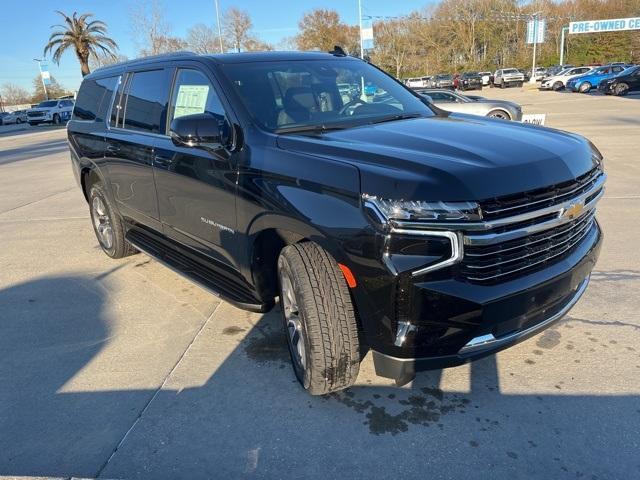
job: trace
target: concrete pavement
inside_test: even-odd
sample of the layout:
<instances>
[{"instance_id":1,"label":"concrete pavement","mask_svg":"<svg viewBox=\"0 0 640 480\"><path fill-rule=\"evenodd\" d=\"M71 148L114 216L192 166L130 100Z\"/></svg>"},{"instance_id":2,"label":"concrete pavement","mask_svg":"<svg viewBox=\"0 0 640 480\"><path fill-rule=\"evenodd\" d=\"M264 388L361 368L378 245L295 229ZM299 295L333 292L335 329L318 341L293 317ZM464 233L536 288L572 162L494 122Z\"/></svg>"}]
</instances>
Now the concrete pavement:
<instances>
[{"instance_id":1,"label":"concrete pavement","mask_svg":"<svg viewBox=\"0 0 640 480\"><path fill-rule=\"evenodd\" d=\"M546 332L500 354L463 367L420 374L412 384L401 389L374 375L370 357L364 360L356 387L324 398L307 396L294 381L276 310L264 315L247 313L218 300L141 254L114 262L101 253L91 227L86 204L71 172L63 131L0 137L0 353L0 475L121 478L384 478L633 478L640 475L640 256L636 245L640 232L640 167L637 161L640 99L512 90L483 90L483 95L520 101L526 113L547 113L547 125L586 134L605 154L609 184L598 214L607 239L589 289L570 315Z\"/></svg>"}]
</instances>

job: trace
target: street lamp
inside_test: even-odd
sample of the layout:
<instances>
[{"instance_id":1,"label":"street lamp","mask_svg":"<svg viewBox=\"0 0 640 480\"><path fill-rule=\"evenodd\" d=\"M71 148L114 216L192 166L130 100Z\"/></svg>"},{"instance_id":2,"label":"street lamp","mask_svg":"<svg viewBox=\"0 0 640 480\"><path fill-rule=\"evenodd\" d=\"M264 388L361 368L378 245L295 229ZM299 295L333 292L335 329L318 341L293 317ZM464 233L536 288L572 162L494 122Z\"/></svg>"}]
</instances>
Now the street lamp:
<instances>
[{"instance_id":1,"label":"street lamp","mask_svg":"<svg viewBox=\"0 0 640 480\"><path fill-rule=\"evenodd\" d=\"M45 100L49 100L46 86L42 73L41 62L44 60L34 58L33 60L37 62L38 64L40 76L45 96Z\"/></svg>"},{"instance_id":2,"label":"street lamp","mask_svg":"<svg viewBox=\"0 0 640 480\"><path fill-rule=\"evenodd\" d=\"M219 9L219 4L218 0L215 0L216 16L217 20L217 24L219 43L220 53L224 53L222 35L220 22Z\"/></svg>"},{"instance_id":3,"label":"street lamp","mask_svg":"<svg viewBox=\"0 0 640 480\"><path fill-rule=\"evenodd\" d=\"M566 32L570 31L568 26L566 27L562 27L561 35L560 56L560 66L564 65L564 61L565 43L565 32Z\"/></svg>"}]
</instances>

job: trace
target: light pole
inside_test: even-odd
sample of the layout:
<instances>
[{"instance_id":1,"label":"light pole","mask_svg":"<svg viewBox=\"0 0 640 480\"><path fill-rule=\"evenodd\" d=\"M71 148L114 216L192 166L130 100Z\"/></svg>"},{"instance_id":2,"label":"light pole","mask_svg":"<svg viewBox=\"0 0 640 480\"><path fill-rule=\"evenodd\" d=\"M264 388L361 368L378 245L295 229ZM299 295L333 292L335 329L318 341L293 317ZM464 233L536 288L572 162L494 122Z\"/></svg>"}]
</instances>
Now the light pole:
<instances>
[{"instance_id":1,"label":"light pole","mask_svg":"<svg viewBox=\"0 0 640 480\"><path fill-rule=\"evenodd\" d=\"M538 24L539 20L538 17L541 12L537 12L532 14L533 22L533 57L531 74L530 78L529 83L534 84L536 83L536 72L535 74L536 66L536 54L538 39Z\"/></svg>"},{"instance_id":2,"label":"light pole","mask_svg":"<svg viewBox=\"0 0 640 480\"><path fill-rule=\"evenodd\" d=\"M34 59L36 58L32 59L38 63L39 71L40 76L42 84L44 91L45 96L45 100L48 100L48 94L46 86L44 79L42 75L42 71L41 66L42 59Z\"/></svg>"},{"instance_id":3,"label":"light pole","mask_svg":"<svg viewBox=\"0 0 640 480\"><path fill-rule=\"evenodd\" d=\"M560 58L559 62L560 66L564 65L564 61L565 43L565 32L569 32L569 27L562 27L561 36L560 54Z\"/></svg>"},{"instance_id":4,"label":"light pole","mask_svg":"<svg viewBox=\"0 0 640 480\"><path fill-rule=\"evenodd\" d=\"M358 0L359 22L359 27L360 49L360 58L364 60L364 51L362 33L362 0Z\"/></svg>"},{"instance_id":5,"label":"light pole","mask_svg":"<svg viewBox=\"0 0 640 480\"><path fill-rule=\"evenodd\" d=\"M219 43L220 53L224 53L223 43L221 29L219 11L219 4L218 0L215 0L215 6L216 12L217 24Z\"/></svg>"}]
</instances>

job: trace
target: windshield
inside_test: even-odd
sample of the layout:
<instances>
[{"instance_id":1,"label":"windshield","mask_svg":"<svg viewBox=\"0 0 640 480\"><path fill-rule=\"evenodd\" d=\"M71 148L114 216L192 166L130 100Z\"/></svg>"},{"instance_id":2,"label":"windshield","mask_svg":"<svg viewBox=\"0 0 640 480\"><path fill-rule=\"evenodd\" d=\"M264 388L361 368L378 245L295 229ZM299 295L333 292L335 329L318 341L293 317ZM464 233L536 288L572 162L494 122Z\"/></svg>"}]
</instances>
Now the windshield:
<instances>
[{"instance_id":1,"label":"windshield","mask_svg":"<svg viewBox=\"0 0 640 480\"><path fill-rule=\"evenodd\" d=\"M57 105L57 101L43 101L36 106L39 107L53 107Z\"/></svg>"},{"instance_id":2,"label":"windshield","mask_svg":"<svg viewBox=\"0 0 640 480\"><path fill-rule=\"evenodd\" d=\"M521 73L518 70L514 69L506 69L502 71L504 72L502 73L507 74L516 74Z\"/></svg>"},{"instance_id":3,"label":"windshield","mask_svg":"<svg viewBox=\"0 0 640 480\"><path fill-rule=\"evenodd\" d=\"M307 130L316 125L319 129L346 128L381 121L389 121L410 116L433 116L433 112L427 105L391 77L368 64L358 60L339 59L225 64L222 69L235 87L247 110L262 127L271 131L284 131ZM349 85L348 90L341 85Z\"/></svg>"},{"instance_id":4,"label":"windshield","mask_svg":"<svg viewBox=\"0 0 640 480\"><path fill-rule=\"evenodd\" d=\"M452 76L448 74L441 74L436 76L436 79L444 80L448 80L452 79Z\"/></svg>"}]
</instances>

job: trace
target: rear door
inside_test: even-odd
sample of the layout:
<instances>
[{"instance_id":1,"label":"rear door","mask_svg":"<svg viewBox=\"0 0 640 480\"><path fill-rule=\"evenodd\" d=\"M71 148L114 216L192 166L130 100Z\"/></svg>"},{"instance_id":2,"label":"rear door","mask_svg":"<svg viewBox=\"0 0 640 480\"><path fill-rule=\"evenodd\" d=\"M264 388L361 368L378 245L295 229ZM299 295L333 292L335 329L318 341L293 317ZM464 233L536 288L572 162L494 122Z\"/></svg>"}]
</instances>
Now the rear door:
<instances>
[{"instance_id":1,"label":"rear door","mask_svg":"<svg viewBox=\"0 0 640 480\"><path fill-rule=\"evenodd\" d=\"M112 191L119 210L124 217L152 228L161 231L153 170L154 144L156 139L166 134L166 118L172 69L154 68L152 69L132 72L127 75L125 83L121 84L112 112L110 127L107 133L107 151L105 156L107 161Z\"/></svg>"},{"instance_id":2,"label":"rear door","mask_svg":"<svg viewBox=\"0 0 640 480\"><path fill-rule=\"evenodd\" d=\"M237 174L234 156L226 149L214 150L196 147L176 146L168 136L156 137L154 163L160 217L166 237L172 238L222 262L232 265L236 239L236 205L235 198ZM227 138L230 138L231 132L228 107L224 106L217 83L199 64L185 64L177 69L168 112L168 126L175 117L201 113L209 113L216 117Z\"/></svg>"}]
</instances>

